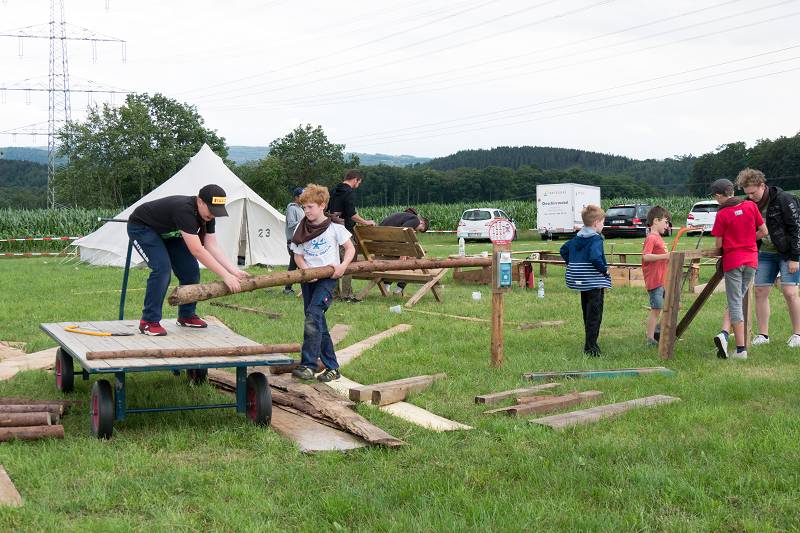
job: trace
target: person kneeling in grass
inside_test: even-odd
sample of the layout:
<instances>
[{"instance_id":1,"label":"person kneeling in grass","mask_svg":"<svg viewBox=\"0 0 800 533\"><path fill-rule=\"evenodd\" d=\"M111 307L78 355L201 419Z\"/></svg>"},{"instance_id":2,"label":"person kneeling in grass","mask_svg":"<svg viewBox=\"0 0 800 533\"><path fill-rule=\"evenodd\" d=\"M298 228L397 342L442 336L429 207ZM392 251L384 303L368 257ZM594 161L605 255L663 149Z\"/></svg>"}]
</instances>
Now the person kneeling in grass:
<instances>
[{"instance_id":1,"label":"person kneeling in grass","mask_svg":"<svg viewBox=\"0 0 800 533\"><path fill-rule=\"evenodd\" d=\"M351 238L351 233L342 225L334 222L324 214L330 198L328 189L323 186L309 183L298 198L305 215L298 225L291 239L291 246L297 266L301 269L328 266L334 266L334 274L328 279L320 279L301 284L305 315L303 340L300 365L291 372L296 377L307 380L313 380L318 358L322 360L325 370L316 378L324 383L341 378L339 366L327 325L325 313L332 303L336 280L342 276L355 255L355 248ZM344 247L344 254L340 262L339 247Z\"/></svg>"},{"instance_id":2,"label":"person kneeling in grass","mask_svg":"<svg viewBox=\"0 0 800 533\"><path fill-rule=\"evenodd\" d=\"M724 275L728 308L725 312L721 332L714 337L718 358L728 359L728 340L730 328L733 328L737 351L729 356L734 359L747 359L743 309L743 298L753 282L758 262L757 239L761 239L768 234L767 228L755 203L749 200L743 201L734 197L734 187L732 182L726 179L719 179L711 184L711 194L720 205L712 230L712 235L716 237L716 248L722 248L721 262Z\"/></svg>"}]
</instances>

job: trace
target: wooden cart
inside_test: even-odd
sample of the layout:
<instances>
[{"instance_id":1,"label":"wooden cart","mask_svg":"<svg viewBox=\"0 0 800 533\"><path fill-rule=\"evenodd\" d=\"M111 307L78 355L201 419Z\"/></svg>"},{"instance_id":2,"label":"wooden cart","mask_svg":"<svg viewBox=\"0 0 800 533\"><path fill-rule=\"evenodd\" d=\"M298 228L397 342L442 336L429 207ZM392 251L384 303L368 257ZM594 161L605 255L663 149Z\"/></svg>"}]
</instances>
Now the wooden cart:
<instances>
[{"instance_id":1,"label":"wooden cart","mask_svg":"<svg viewBox=\"0 0 800 533\"><path fill-rule=\"evenodd\" d=\"M224 328L210 324L207 328L186 328L164 322L169 335L161 337L144 336L138 332L138 320L120 320L116 321L47 323L39 326L59 344L55 364L56 387L64 393L73 390L75 374L79 374L87 381L90 374L114 374L114 385L104 378L94 382L91 391L90 416L92 433L99 438L111 438L113 422L124 420L127 414L221 408L236 408L237 412L244 413L255 423L269 426L272 410L271 394L266 375L260 372L247 373L247 367L291 364L292 359L283 354L234 356L174 357L151 357L131 359L88 359L87 353L131 349L148 350L199 348L223 350L235 346L255 346L259 344ZM204 405L145 407L128 408L126 404L126 372L170 371L177 375L185 369L190 382L199 383L207 380L208 368L236 368L236 403ZM75 325L82 329L115 333L135 333L131 336L95 336L69 332L64 327ZM81 370L75 370L76 360Z\"/></svg>"}]
</instances>

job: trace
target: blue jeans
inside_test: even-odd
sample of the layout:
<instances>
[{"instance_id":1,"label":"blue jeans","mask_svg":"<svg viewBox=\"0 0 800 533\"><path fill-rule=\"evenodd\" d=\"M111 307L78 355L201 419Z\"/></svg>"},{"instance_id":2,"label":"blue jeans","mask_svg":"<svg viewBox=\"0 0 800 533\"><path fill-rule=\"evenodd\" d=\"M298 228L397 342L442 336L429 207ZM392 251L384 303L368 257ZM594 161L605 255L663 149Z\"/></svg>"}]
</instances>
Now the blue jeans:
<instances>
[{"instance_id":1,"label":"blue jeans","mask_svg":"<svg viewBox=\"0 0 800 533\"><path fill-rule=\"evenodd\" d=\"M322 279L312 283L302 283L301 288L303 299L305 316L303 344L302 345L300 366L317 370L317 359L321 358L323 365L328 369L338 369L339 365L335 353L332 341L328 329L325 313L332 303L334 290L338 281L334 279Z\"/></svg>"},{"instance_id":2,"label":"blue jeans","mask_svg":"<svg viewBox=\"0 0 800 533\"><path fill-rule=\"evenodd\" d=\"M200 281L200 274L198 261L189 251L182 238L173 238L163 239L156 231L149 227L136 224L127 224L127 232L135 249L147 263L151 271L147 284L142 319L149 322L159 322L162 317L162 307L169 286L172 270L178 278L180 285L195 284ZM182 318L188 318L196 314L196 303L191 303L178 306L178 316Z\"/></svg>"}]
</instances>

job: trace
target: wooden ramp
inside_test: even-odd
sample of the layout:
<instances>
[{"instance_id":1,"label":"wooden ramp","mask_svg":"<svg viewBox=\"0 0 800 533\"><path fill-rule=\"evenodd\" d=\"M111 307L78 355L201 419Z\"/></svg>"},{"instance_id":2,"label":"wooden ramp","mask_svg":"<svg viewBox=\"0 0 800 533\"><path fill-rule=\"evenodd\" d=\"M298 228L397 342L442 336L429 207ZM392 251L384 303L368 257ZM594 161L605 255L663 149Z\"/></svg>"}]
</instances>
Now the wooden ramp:
<instances>
[{"instance_id":1,"label":"wooden ramp","mask_svg":"<svg viewBox=\"0 0 800 533\"><path fill-rule=\"evenodd\" d=\"M631 409L641 407L647 407L680 401L680 398L663 395L655 395L647 397L580 410L562 414L544 417L530 420L530 423L538 424L547 426L557 430L582 424L591 423L606 418L617 416Z\"/></svg>"},{"instance_id":2,"label":"wooden ramp","mask_svg":"<svg viewBox=\"0 0 800 533\"><path fill-rule=\"evenodd\" d=\"M0 506L15 507L19 507L23 505L22 498L8 475L3 465L0 465Z\"/></svg>"}]
</instances>

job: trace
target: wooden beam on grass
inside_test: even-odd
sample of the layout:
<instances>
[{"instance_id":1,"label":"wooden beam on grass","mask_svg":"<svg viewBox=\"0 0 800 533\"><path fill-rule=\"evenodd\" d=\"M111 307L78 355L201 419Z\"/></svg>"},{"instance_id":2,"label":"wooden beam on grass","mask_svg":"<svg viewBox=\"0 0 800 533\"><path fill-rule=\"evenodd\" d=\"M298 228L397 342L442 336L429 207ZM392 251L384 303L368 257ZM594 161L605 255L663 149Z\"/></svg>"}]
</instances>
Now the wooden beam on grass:
<instances>
[{"instance_id":1,"label":"wooden beam on grass","mask_svg":"<svg viewBox=\"0 0 800 533\"><path fill-rule=\"evenodd\" d=\"M504 408L496 409L486 412L497 413L501 412L511 416L515 416L523 414L541 413L545 413L591 401L601 396L603 392L595 390L570 393L565 395L543 398L539 400L511 406Z\"/></svg>"},{"instance_id":2,"label":"wooden beam on grass","mask_svg":"<svg viewBox=\"0 0 800 533\"><path fill-rule=\"evenodd\" d=\"M0 427L17 427L40 426L47 426L52 425L51 413L45 411L45 412L11 413L0 413Z\"/></svg>"},{"instance_id":3,"label":"wooden beam on grass","mask_svg":"<svg viewBox=\"0 0 800 533\"><path fill-rule=\"evenodd\" d=\"M559 383L549 383L528 387L520 388L499 392L475 396L475 403L480 404L491 404L499 402L509 398L527 396L533 395L541 391L556 388L562 385Z\"/></svg>"},{"instance_id":4,"label":"wooden beam on grass","mask_svg":"<svg viewBox=\"0 0 800 533\"><path fill-rule=\"evenodd\" d=\"M588 379L605 378L628 377L635 377L648 374L658 374L672 376L675 372L665 367L658 367L627 368L613 369L583 370L545 372L530 372L522 375L531 381L561 379Z\"/></svg>"},{"instance_id":5,"label":"wooden beam on grass","mask_svg":"<svg viewBox=\"0 0 800 533\"><path fill-rule=\"evenodd\" d=\"M44 425L42 426L0 428L0 442L15 440L36 440L44 438L64 438L64 430L62 425Z\"/></svg>"},{"instance_id":6,"label":"wooden beam on grass","mask_svg":"<svg viewBox=\"0 0 800 533\"><path fill-rule=\"evenodd\" d=\"M617 416L631 409L641 407L647 407L680 401L681 398L663 395L655 395L647 397L580 410L572 412L535 419L528 421L531 423L548 426L553 429L558 430L577 425L591 423L606 418Z\"/></svg>"},{"instance_id":7,"label":"wooden beam on grass","mask_svg":"<svg viewBox=\"0 0 800 533\"><path fill-rule=\"evenodd\" d=\"M0 465L0 506L13 507L21 507L23 503L21 496L8 475L3 465Z\"/></svg>"},{"instance_id":8,"label":"wooden beam on grass","mask_svg":"<svg viewBox=\"0 0 800 533\"><path fill-rule=\"evenodd\" d=\"M147 349L132 349L97 351L86 352L86 360L99 360L127 358L157 358L180 357L213 357L246 356L282 353L280 354L301 352L301 344L260 344L225 347L199 348L169 348Z\"/></svg>"},{"instance_id":9,"label":"wooden beam on grass","mask_svg":"<svg viewBox=\"0 0 800 533\"><path fill-rule=\"evenodd\" d=\"M710 296L714 293L716 288L724 278L723 273L718 269L704 286L701 292L689 308L686 313L677 325L675 331L676 337L681 337Z\"/></svg>"},{"instance_id":10,"label":"wooden beam on grass","mask_svg":"<svg viewBox=\"0 0 800 533\"><path fill-rule=\"evenodd\" d=\"M245 312L262 315L266 316L271 319L277 319L283 317L283 313L264 310L257 308L249 307L245 306L214 301L215 302L210 302L210 305L218 307L230 309Z\"/></svg>"},{"instance_id":11,"label":"wooden beam on grass","mask_svg":"<svg viewBox=\"0 0 800 533\"><path fill-rule=\"evenodd\" d=\"M416 390L422 390L428 387L437 379L443 379L447 377L443 372L438 374L417 376L351 388L349 392L349 398L351 401L362 402L371 401L373 398L373 393L377 391L402 388L404 387ZM386 405L384 404L375 404L378 405Z\"/></svg>"},{"instance_id":12,"label":"wooden beam on grass","mask_svg":"<svg viewBox=\"0 0 800 533\"><path fill-rule=\"evenodd\" d=\"M544 320L546 321L529 322L522 322L504 321L505 324L517 326L522 330L547 327L557 327L565 324L565 320ZM484 318L463 316L415 309L406 309L405 311L433 316L437 316L456 319L471 322L490 323L493 321Z\"/></svg>"}]
</instances>

